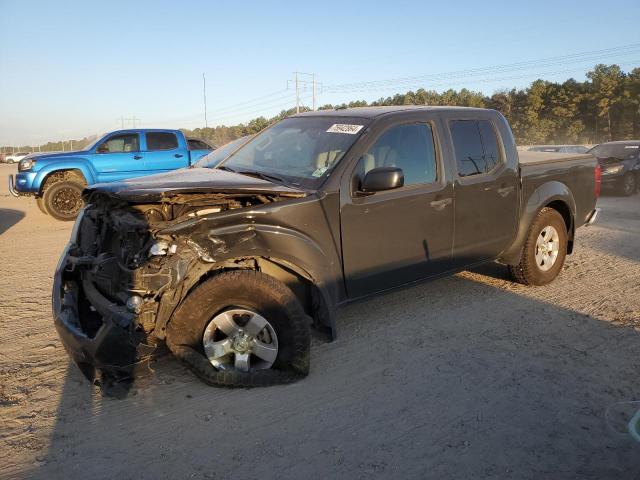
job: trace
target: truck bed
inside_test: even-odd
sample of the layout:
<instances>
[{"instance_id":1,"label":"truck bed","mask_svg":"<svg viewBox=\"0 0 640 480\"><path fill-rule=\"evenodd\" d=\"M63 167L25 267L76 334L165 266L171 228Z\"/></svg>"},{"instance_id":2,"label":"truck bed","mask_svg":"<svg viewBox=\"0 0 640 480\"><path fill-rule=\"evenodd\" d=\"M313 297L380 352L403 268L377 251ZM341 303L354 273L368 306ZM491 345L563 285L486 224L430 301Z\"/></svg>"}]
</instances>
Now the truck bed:
<instances>
[{"instance_id":1,"label":"truck bed","mask_svg":"<svg viewBox=\"0 0 640 480\"><path fill-rule=\"evenodd\" d=\"M594 169L597 162L594 156L587 154L582 154L547 152L526 152L519 152L523 198L528 199L535 195L536 190L552 182L557 185L562 184L575 203L571 207L575 217L576 227L583 225L592 211L595 207L594 191L595 187Z\"/></svg>"},{"instance_id":2,"label":"truck bed","mask_svg":"<svg viewBox=\"0 0 640 480\"><path fill-rule=\"evenodd\" d=\"M566 162L570 160L585 160L594 158L589 154L562 153L552 152L539 152L522 151L518 152L520 165L529 165L544 164L560 162Z\"/></svg>"}]
</instances>

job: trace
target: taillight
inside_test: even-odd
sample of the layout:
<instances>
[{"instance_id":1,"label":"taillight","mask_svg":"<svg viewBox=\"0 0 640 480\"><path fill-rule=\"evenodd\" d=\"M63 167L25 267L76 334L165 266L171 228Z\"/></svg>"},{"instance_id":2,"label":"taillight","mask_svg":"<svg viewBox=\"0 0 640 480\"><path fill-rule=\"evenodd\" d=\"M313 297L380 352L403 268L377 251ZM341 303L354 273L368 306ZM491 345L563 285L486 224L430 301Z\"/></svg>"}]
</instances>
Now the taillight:
<instances>
[{"instance_id":1,"label":"taillight","mask_svg":"<svg viewBox=\"0 0 640 480\"><path fill-rule=\"evenodd\" d=\"M601 180L602 170L600 165L598 163L595 168L595 195L596 199L599 198L601 191Z\"/></svg>"}]
</instances>

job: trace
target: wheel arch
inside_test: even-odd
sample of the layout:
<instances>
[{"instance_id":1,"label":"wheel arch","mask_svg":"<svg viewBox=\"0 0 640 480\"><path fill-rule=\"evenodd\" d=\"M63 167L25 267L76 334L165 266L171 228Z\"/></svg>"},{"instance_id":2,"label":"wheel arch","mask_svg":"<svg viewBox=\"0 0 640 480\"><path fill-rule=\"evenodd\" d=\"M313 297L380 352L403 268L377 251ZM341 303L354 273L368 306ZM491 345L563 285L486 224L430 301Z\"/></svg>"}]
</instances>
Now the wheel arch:
<instances>
[{"instance_id":1,"label":"wheel arch","mask_svg":"<svg viewBox=\"0 0 640 480\"><path fill-rule=\"evenodd\" d=\"M205 265L201 264L196 274L185 280L186 285L178 301L171 305L169 309L165 309L156 326L158 338L163 338L168 324L174 312L194 289L214 276L225 272L237 270L250 270L259 271L276 279L289 288L300 302L304 310L313 321L314 327L330 340L334 340L336 336L335 315L335 310L332 306L330 293L323 286L319 284L309 272L295 264L281 258L262 256L229 257L223 261Z\"/></svg>"},{"instance_id":2,"label":"wheel arch","mask_svg":"<svg viewBox=\"0 0 640 480\"><path fill-rule=\"evenodd\" d=\"M59 168L48 170L41 170L36 177L36 184L39 185L37 195L42 196L45 189L52 184L59 181L78 180L82 182L85 186L94 182L94 178L92 172L83 165L79 164L77 165L70 166L63 168Z\"/></svg>"},{"instance_id":3,"label":"wheel arch","mask_svg":"<svg viewBox=\"0 0 640 480\"><path fill-rule=\"evenodd\" d=\"M500 262L511 265L517 265L520 261L523 247L530 227L533 221L543 208L551 208L559 212L564 220L567 227L567 234L568 238L567 253L572 253L573 247L575 228L575 218L576 206L574 197L569 188L563 183L556 181L551 181L543 184L534 190L528 197L527 202L522 209L520 222L515 240L512 244L499 258Z\"/></svg>"}]
</instances>

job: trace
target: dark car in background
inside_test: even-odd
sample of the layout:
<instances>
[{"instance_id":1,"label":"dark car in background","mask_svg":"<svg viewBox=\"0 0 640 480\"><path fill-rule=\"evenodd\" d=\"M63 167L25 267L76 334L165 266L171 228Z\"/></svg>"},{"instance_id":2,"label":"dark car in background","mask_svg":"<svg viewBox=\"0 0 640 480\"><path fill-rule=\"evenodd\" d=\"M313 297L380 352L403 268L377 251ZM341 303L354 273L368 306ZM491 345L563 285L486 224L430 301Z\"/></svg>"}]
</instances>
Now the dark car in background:
<instances>
[{"instance_id":1,"label":"dark car in background","mask_svg":"<svg viewBox=\"0 0 640 480\"><path fill-rule=\"evenodd\" d=\"M567 153L576 153L581 154L589 152L589 148L583 145L545 145L543 146L537 146L529 148L528 151L539 152L544 152Z\"/></svg>"},{"instance_id":2,"label":"dark car in background","mask_svg":"<svg viewBox=\"0 0 640 480\"><path fill-rule=\"evenodd\" d=\"M598 145L590 150L589 153L597 158L602 171L602 187L623 195L629 196L636 192L640 183L640 140L631 140L627 141L618 141L605 143Z\"/></svg>"}]
</instances>

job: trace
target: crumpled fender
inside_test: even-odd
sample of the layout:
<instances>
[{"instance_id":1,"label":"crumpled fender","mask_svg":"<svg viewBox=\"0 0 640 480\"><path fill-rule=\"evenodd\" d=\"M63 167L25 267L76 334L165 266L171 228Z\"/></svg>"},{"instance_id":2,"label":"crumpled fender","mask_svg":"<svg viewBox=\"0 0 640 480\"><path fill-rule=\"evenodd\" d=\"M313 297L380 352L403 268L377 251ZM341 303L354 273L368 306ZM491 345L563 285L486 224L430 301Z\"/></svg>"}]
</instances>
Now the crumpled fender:
<instances>
[{"instance_id":1,"label":"crumpled fender","mask_svg":"<svg viewBox=\"0 0 640 480\"><path fill-rule=\"evenodd\" d=\"M215 265L243 258L265 258L288 268L307 279L315 285L321 295L326 307L329 326L335 338L335 308L340 297L341 278L341 266L338 258L323 251L320 245L305 233L283 226L257 222L249 214L244 223L236 223L226 226L220 225L201 230L196 226L198 222L187 222L164 229L157 234L178 234L188 236L187 244L202 261ZM188 234L185 229L191 230Z\"/></svg>"}]
</instances>

